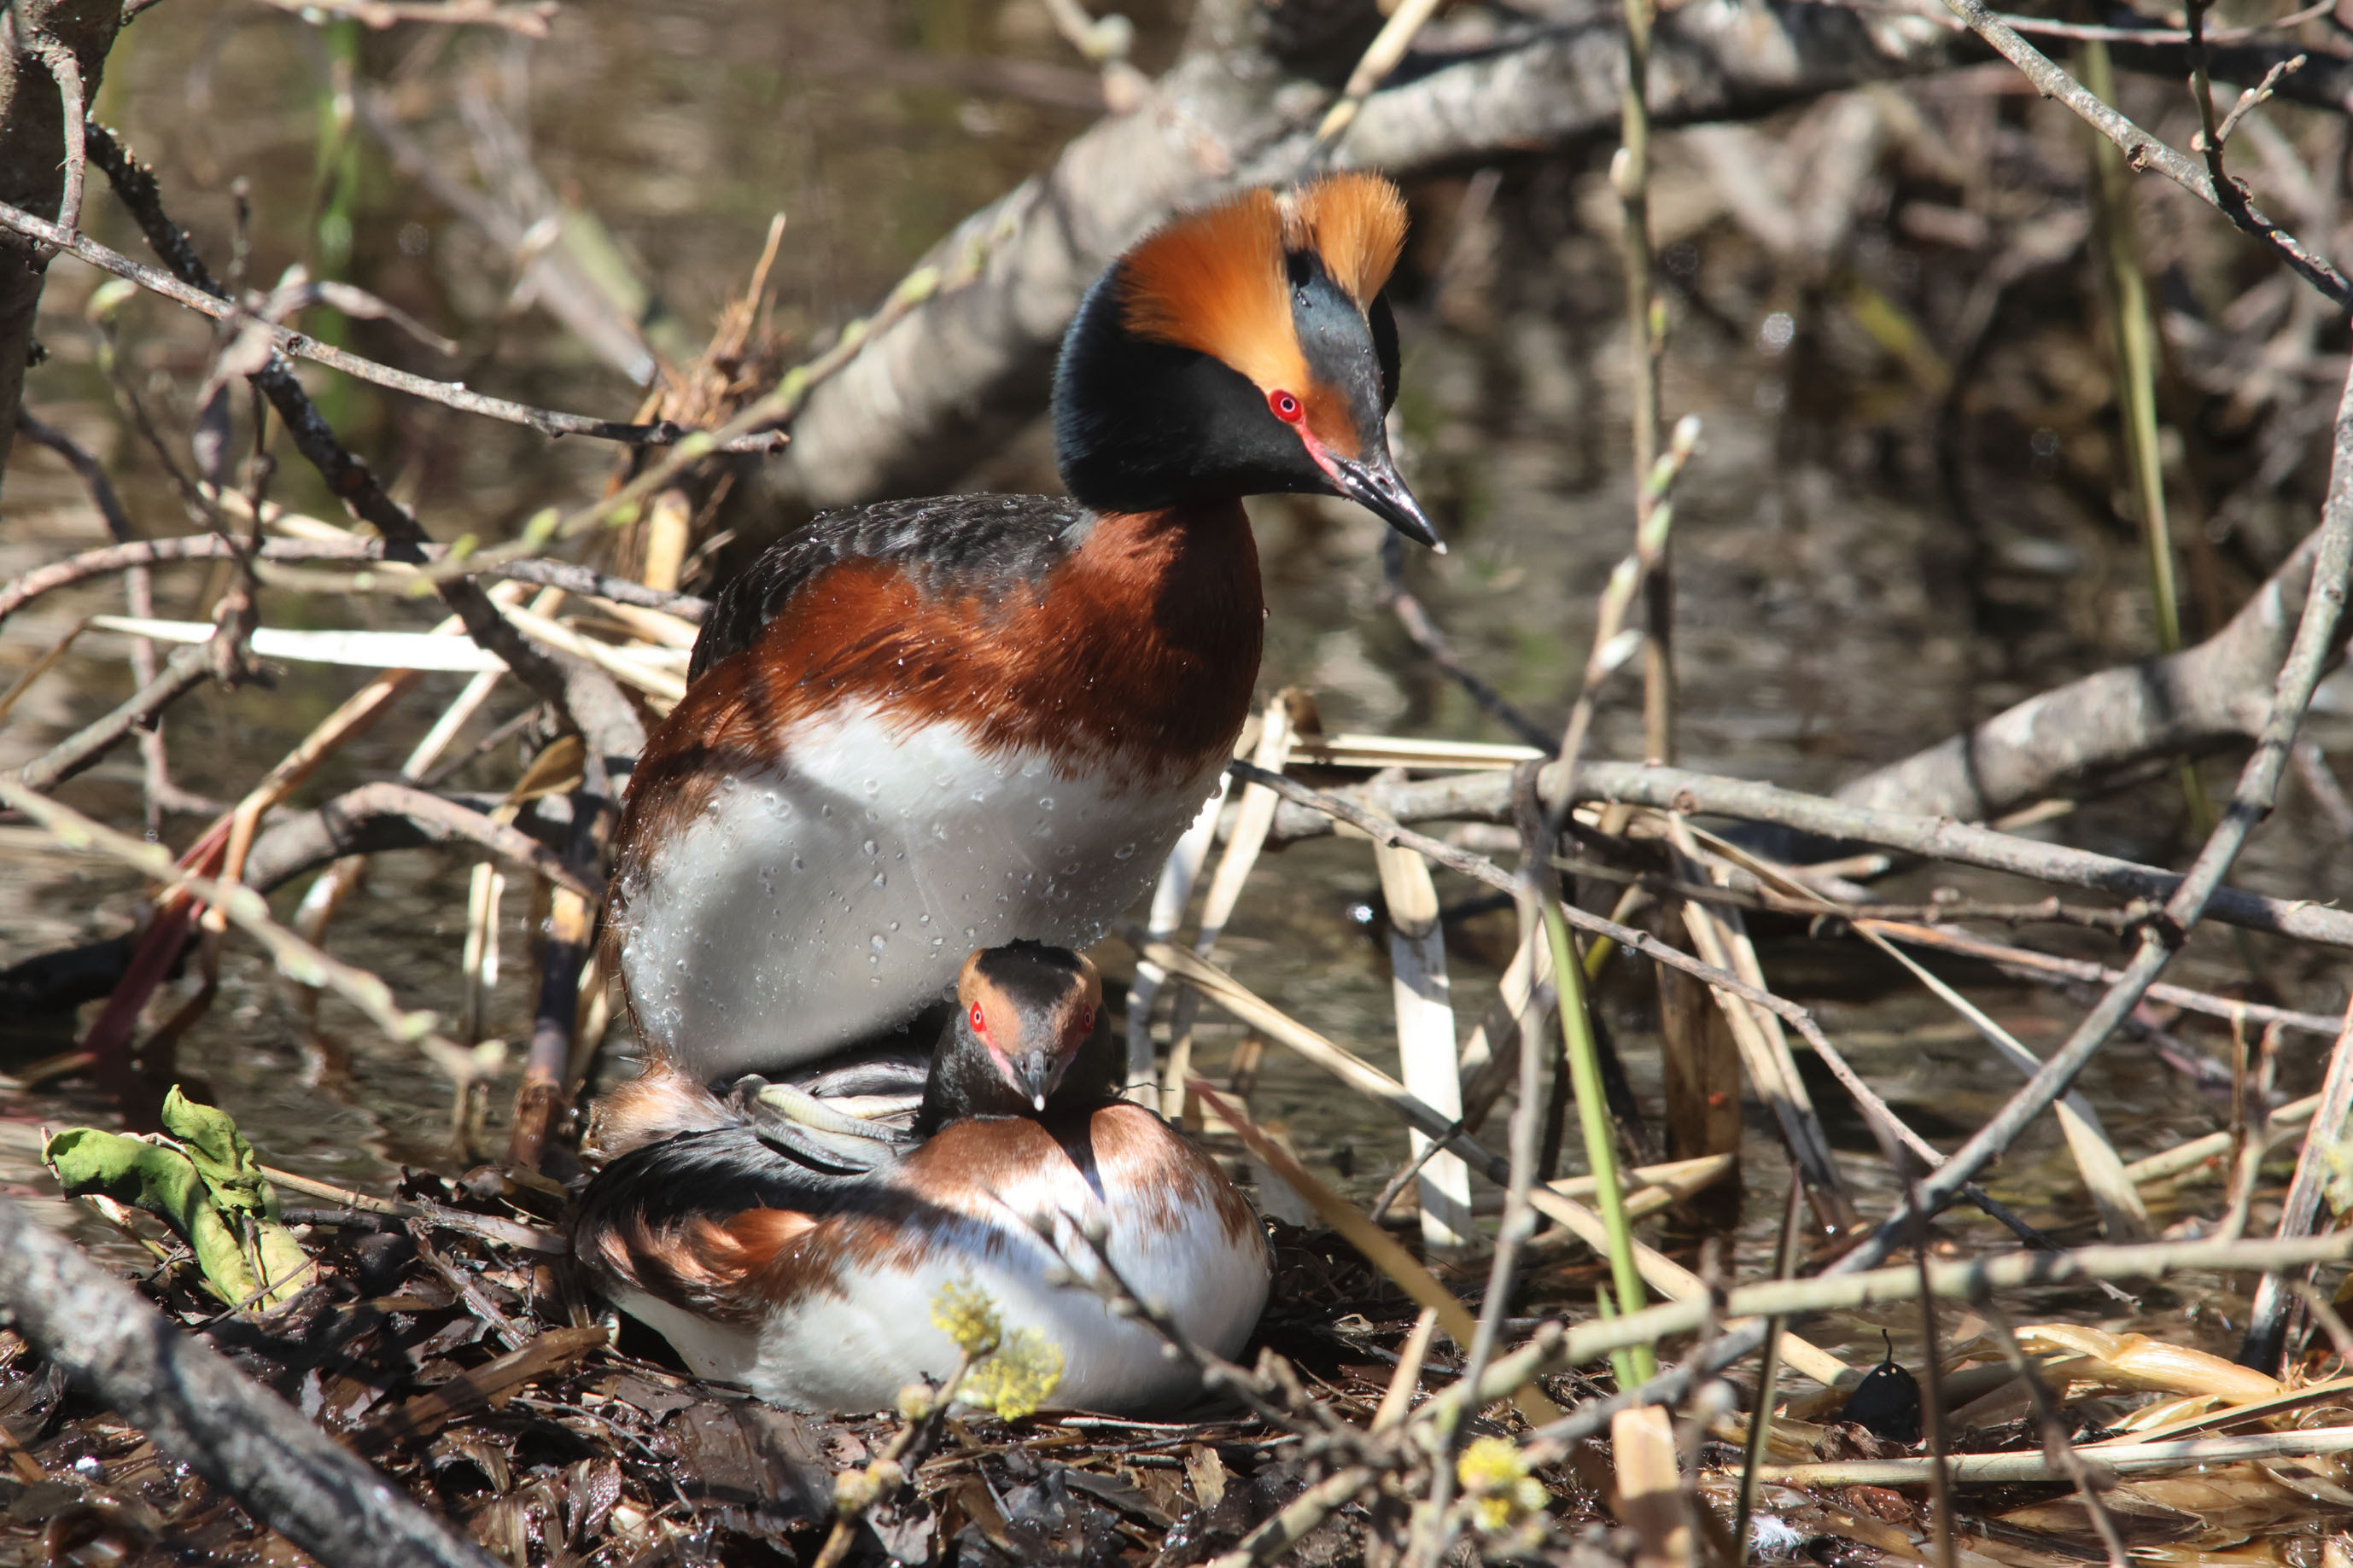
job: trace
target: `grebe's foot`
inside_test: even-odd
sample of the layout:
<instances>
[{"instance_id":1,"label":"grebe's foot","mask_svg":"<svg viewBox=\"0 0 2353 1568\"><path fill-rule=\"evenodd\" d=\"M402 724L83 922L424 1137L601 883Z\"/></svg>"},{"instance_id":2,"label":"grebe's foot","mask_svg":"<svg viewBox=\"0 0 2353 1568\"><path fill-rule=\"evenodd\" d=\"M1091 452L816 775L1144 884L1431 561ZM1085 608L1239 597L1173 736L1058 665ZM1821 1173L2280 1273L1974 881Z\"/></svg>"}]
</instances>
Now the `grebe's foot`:
<instances>
[{"instance_id":1,"label":"grebe's foot","mask_svg":"<svg viewBox=\"0 0 2353 1568\"><path fill-rule=\"evenodd\" d=\"M797 1087L772 1082L757 1075L747 1075L733 1085L729 1102L764 1144L817 1171L837 1174L863 1173L896 1159L906 1136L893 1127L847 1112Z\"/></svg>"}]
</instances>

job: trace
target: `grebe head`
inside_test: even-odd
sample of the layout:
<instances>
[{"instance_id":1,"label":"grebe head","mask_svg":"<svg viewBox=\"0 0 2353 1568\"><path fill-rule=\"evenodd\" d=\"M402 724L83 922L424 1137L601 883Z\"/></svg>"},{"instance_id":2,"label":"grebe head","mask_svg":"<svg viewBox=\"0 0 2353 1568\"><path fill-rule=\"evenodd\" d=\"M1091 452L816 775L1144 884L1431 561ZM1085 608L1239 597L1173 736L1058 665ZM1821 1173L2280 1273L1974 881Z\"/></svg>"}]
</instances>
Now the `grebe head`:
<instances>
[{"instance_id":1,"label":"grebe head","mask_svg":"<svg viewBox=\"0 0 2353 1568\"><path fill-rule=\"evenodd\" d=\"M1112 1096L1117 1072L1107 1032L1101 1028L1102 984L1093 963L1079 952L1022 940L973 953L963 967L956 987L957 1013L944 1034L930 1072L921 1123L929 1129L963 1117L1039 1117L1060 1104L1098 1105Z\"/></svg>"},{"instance_id":2,"label":"grebe head","mask_svg":"<svg viewBox=\"0 0 2353 1568\"><path fill-rule=\"evenodd\" d=\"M1443 551L1434 529L1395 468L1383 422L1395 399L1399 357L1394 320L1382 290L1403 247L1406 208L1394 185L1376 174L1341 174L1285 194L1258 189L1173 221L1130 248L1091 289L1065 339L1054 389L1058 458L1070 493L1096 510L1134 512L1266 492L1325 493L1354 499L1408 537Z\"/></svg>"}]
</instances>

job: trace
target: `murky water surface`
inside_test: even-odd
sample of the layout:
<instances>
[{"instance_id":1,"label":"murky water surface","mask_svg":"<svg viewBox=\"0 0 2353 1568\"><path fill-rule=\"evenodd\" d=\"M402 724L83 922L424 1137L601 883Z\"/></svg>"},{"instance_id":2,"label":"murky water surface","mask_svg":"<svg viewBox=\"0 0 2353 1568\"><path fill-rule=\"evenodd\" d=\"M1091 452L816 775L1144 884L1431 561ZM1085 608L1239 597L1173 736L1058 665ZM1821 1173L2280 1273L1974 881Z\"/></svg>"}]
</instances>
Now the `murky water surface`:
<instances>
[{"instance_id":1,"label":"murky water surface","mask_svg":"<svg viewBox=\"0 0 2353 1568\"><path fill-rule=\"evenodd\" d=\"M347 60L462 184L501 124L556 200L595 218L658 309L655 342L693 347L749 272L773 211L789 217L773 279L785 328L813 332L867 305L952 221L1041 164L1085 116L1015 97L922 83L937 64L1002 53L1064 64L1037 4L571 5L543 45L482 33L324 34L272 11L179 0L142 16L111 64L103 102L217 263L228 253L231 179L253 182L256 277L334 261L347 221L351 276L464 342L463 374L484 390L622 417L638 395L620 373L515 291L511 259L359 137L344 189L318 177L325 86ZM1705 215L1677 216L1683 273L1665 402L1706 422L1675 523L1683 762L1815 789L1921 747L2032 690L2147 648L2131 544L1999 417L1968 427L1976 509L1992 542L1973 554L1923 447L1934 400L1823 305L1797 332L1758 331L1788 301L1738 234ZM1624 370L1609 241L1590 228L1599 163L1580 153L1511 170L1488 216L1465 227L1461 180L1416 190L1419 240L1402 276L1408 463L1455 549L1410 574L1473 666L1551 724L1589 641L1595 592L1628 542ZM335 1061L309 1050L294 998L247 946L231 943L219 999L181 1046L181 1064L276 1163L343 1184L380 1187L401 1163L451 1167L449 1079L331 1001L322 1019ZM1309 687L1331 728L1504 739L1423 663L1377 605L1379 524L1337 503L1271 501L1256 508L1272 608L1262 688ZM1396 1065L1375 868L1364 844L1323 840L1264 858L1219 951L1243 983L1377 1064ZM1767 975L1811 1005L1863 1075L1926 1135L1950 1147L2019 1081L1942 1004L1857 949L1760 921ZM443 539L507 530L530 510L591 494L611 457L320 378L329 411ZM453 1009L468 868L455 856L383 856L328 939L414 1005ZM105 456L142 531L181 532L186 522L100 375L89 271L58 264L28 401ZM353 672L294 666L269 689L198 693L166 725L178 783L231 799L357 684ZM31 829L0 826L0 962L121 931L138 884L103 862L61 856ZM1404 1152L1401 1131L1310 1067L1271 1053L1255 1103L1343 1191L1368 1197ZM2162 1064L2148 1041L2118 1038L2082 1081L2127 1160L2221 1124L2228 1105ZM69 474L21 443L6 484L0 577L101 541L101 525ZM0 730L0 765L32 755L128 689L121 639L92 633ZM142 299L113 318L128 376L168 432L184 433L207 339L187 317ZM2323 899L2346 886L2353 855L2295 789L2245 857L2244 886ZM2192 984L2238 984L2252 957L2291 1005L2324 1013L2345 1005L2346 968L2301 951L2201 934L2176 972ZM2185 854L2179 794L2152 784L2040 829L2087 847L2177 865ZM2030 1133L1998 1170L1997 1192L2066 1239L2090 1236L2089 1212L2053 1128ZM429 676L391 720L330 762L303 800L389 773L463 679ZM69 1078L9 1097L0 1172L13 1193L46 1191L25 1145L30 1129L104 1116L93 1090ZM82 616L121 608L118 584L52 595L0 630L0 677L18 671ZM2064 1038L2081 1002L1957 969L1973 998L2037 1051ZM1603 1004L1644 1105L1659 1104L1655 1006L1647 975L1612 972ZM1476 1022L1510 942L1507 913L1458 922L1449 942L1461 1026ZM1777 1137L1750 1104L1743 1263L1761 1264L1787 1176ZM1878 1153L1825 1074L1814 1089L1864 1213L1895 1199ZM535 984L522 896L510 896L493 1035L523 1037ZM272 624L425 626L417 605L271 595ZM83 1016L0 1018L0 1070L14 1072L71 1045ZM115 822L137 820L137 762L127 748L66 793ZM1917 870L1886 883L1887 897L2041 895L1987 875ZM1635 755L1641 720L1631 680L1613 691L1589 754ZM993 483L1050 484L1044 443L1034 437L991 469ZM2281 1087L2302 1094L2316 1079L2319 1041L2288 1037ZM2237 1298L2221 1287L2196 1320L2218 1348L2232 1341ZM274 493L319 510L328 504L290 451ZM192 614L202 574L164 578L157 613ZM353 344L425 369L420 352L363 322ZM1207 1017L1200 1058L1218 1076L1239 1032ZM1171 17L1139 16L1145 64L1175 48ZM2020 1310L2114 1320L2113 1305L2073 1295ZM93 194L94 231L136 250L121 211ZM2353 744L2345 706L2331 705L2312 731L2327 748ZM502 788L514 765L504 750L454 782ZM1835 1321L1822 1341L1878 1351L1875 1327ZM2183 1021L2191 1049L2228 1059L2223 1030ZM2000 1241L1989 1224L1957 1214L1947 1230L1961 1245ZM2105 938L2039 931L2057 950L2105 957ZM2181 1295L2156 1293L2151 1319L2179 1333Z\"/></svg>"}]
</instances>

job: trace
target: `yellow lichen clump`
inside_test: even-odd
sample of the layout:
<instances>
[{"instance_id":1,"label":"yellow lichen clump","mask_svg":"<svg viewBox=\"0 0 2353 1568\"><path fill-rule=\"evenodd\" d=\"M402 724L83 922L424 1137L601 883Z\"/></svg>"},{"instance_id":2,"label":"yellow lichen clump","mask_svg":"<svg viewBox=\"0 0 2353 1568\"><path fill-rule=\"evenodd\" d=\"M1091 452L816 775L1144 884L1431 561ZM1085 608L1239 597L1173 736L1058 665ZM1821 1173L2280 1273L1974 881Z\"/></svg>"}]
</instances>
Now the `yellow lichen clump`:
<instances>
[{"instance_id":1,"label":"yellow lichen clump","mask_svg":"<svg viewBox=\"0 0 2353 1568\"><path fill-rule=\"evenodd\" d=\"M1034 1413L1056 1390L1065 1364L1061 1349L1036 1330L1026 1328L1006 1331L992 1299L968 1281L944 1285L934 1300L933 1321L972 1360L955 1395L967 1405L991 1411L1006 1421L1017 1420Z\"/></svg>"},{"instance_id":2,"label":"yellow lichen clump","mask_svg":"<svg viewBox=\"0 0 2353 1568\"><path fill-rule=\"evenodd\" d=\"M1510 1534L1531 1542L1543 1536L1547 1491L1533 1476L1517 1445L1501 1436L1482 1436L1472 1441L1458 1458L1457 1475L1471 1518L1478 1529L1492 1538Z\"/></svg>"}]
</instances>

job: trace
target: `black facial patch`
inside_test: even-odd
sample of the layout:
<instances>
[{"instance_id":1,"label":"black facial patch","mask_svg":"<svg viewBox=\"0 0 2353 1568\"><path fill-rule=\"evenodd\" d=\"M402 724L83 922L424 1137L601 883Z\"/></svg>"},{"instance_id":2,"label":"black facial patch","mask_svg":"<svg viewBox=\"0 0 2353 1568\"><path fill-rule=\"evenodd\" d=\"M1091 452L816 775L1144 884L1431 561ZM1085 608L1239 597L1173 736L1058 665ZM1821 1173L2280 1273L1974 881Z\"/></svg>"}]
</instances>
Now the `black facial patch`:
<instances>
[{"instance_id":1,"label":"black facial patch","mask_svg":"<svg viewBox=\"0 0 2353 1568\"><path fill-rule=\"evenodd\" d=\"M1344 395L1357 433L1359 451L1377 451L1382 418L1394 374L1385 374L1373 327L1350 296L1333 280L1313 252L1293 252L1287 258L1292 282L1290 295L1293 325L1306 365L1317 382Z\"/></svg>"},{"instance_id":2,"label":"black facial patch","mask_svg":"<svg viewBox=\"0 0 2353 1568\"><path fill-rule=\"evenodd\" d=\"M1330 492L1330 486L1293 430L1269 411L1265 395L1245 376L1207 353L1131 336L1123 319L1124 266L1114 265L1091 289L1065 338L1056 372L1054 415L1058 467L1072 498L1099 510L1142 511L1194 501L1262 493Z\"/></svg>"},{"instance_id":3,"label":"black facial patch","mask_svg":"<svg viewBox=\"0 0 2353 1568\"><path fill-rule=\"evenodd\" d=\"M976 974L1024 1014L1040 1013L1051 1008L1082 984L1083 972L1077 955L1067 950L1025 940L985 952L977 961Z\"/></svg>"},{"instance_id":4,"label":"black facial patch","mask_svg":"<svg viewBox=\"0 0 2353 1568\"><path fill-rule=\"evenodd\" d=\"M1385 290L1376 295L1366 314L1380 376L1380 403L1385 415L1395 405L1399 384L1401 356L1396 321Z\"/></svg>"}]
</instances>

